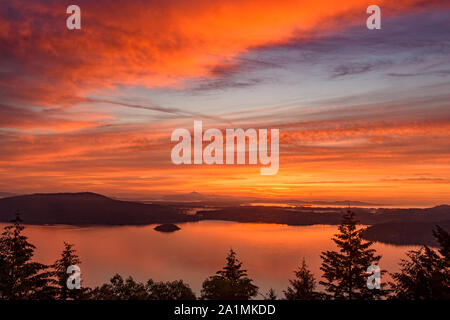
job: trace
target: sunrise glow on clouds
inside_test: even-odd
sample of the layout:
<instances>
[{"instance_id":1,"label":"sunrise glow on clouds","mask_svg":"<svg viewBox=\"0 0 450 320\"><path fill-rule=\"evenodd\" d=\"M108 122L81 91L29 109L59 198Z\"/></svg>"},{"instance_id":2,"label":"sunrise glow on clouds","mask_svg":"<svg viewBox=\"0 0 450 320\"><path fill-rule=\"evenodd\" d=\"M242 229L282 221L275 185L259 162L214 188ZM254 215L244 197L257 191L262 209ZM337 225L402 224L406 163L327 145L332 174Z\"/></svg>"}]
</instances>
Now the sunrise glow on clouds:
<instances>
[{"instance_id":1,"label":"sunrise glow on clouds","mask_svg":"<svg viewBox=\"0 0 450 320\"><path fill-rule=\"evenodd\" d=\"M376 1L382 9L382 30L367 30L365 25L367 1L346 1L336 6L334 1L139 1L129 3L106 1L77 1L82 11L82 30L68 31L65 26L65 2L43 1L0 3L0 191L16 193L76 191L92 191L116 196L150 198L164 194L195 191L211 194L305 199L352 200L419 205L439 204L450 200L450 89L450 8L439 1L394 1ZM203 121L205 127L280 128L280 170L276 176L260 176L258 166L174 166L170 160L170 132L179 127L192 129L194 119Z\"/></svg>"}]
</instances>

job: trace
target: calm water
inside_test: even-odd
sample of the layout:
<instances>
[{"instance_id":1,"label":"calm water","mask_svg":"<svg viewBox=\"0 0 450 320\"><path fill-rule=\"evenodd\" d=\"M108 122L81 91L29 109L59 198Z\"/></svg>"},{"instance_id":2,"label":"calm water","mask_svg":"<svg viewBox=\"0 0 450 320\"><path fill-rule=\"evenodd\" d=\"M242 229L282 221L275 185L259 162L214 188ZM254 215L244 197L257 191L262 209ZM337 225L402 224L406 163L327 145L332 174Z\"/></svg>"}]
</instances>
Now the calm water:
<instances>
[{"instance_id":1,"label":"calm water","mask_svg":"<svg viewBox=\"0 0 450 320\"><path fill-rule=\"evenodd\" d=\"M126 276L130 275L143 282L149 278L159 281L182 279L188 282L196 293L200 292L202 282L207 276L212 275L224 265L226 253L231 247L237 252L249 274L264 294L272 286L280 297L303 256L317 278L321 275L319 268L321 263L320 251L334 249L334 244L330 239L337 231L337 226L320 225L310 226L290 226L271 224L250 224L216 221L201 221L203 222L179 224L182 230L168 234L153 230L155 225L141 226L99 227L47 226L27 226L25 230L31 242L36 246L35 259L48 265L57 259L63 248L64 240L74 244L82 261L81 268L84 285L95 286L106 282L116 273ZM414 246L394 246L375 242L374 248L383 255L380 263L380 267L391 272L398 270L398 263L407 250L418 248ZM1 229L6 224L0 224Z\"/></svg>"}]
</instances>

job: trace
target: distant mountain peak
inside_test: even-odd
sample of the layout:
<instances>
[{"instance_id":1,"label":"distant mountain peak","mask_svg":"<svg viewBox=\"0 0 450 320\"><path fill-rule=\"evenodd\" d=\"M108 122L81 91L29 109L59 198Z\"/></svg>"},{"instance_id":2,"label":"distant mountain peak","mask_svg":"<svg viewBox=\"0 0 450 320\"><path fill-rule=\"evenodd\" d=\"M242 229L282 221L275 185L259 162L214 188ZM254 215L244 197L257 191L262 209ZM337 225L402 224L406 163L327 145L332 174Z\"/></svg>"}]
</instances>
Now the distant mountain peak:
<instances>
[{"instance_id":1,"label":"distant mountain peak","mask_svg":"<svg viewBox=\"0 0 450 320\"><path fill-rule=\"evenodd\" d=\"M0 199L0 221L5 222L9 221L14 218L15 214L19 212L22 219L25 223L34 224L73 224L77 225L92 224L117 225L131 224L129 225L141 224L164 223L190 221L195 220L193 217L183 214L176 208L168 206L116 200L93 192L79 192L77 193L40 193L3 198Z\"/></svg>"},{"instance_id":2,"label":"distant mountain peak","mask_svg":"<svg viewBox=\"0 0 450 320\"><path fill-rule=\"evenodd\" d=\"M449 204L440 204L442 205L438 205L432 208L449 208L450 206Z\"/></svg>"},{"instance_id":3,"label":"distant mountain peak","mask_svg":"<svg viewBox=\"0 0 450 320\"><path fill-rule=\"evenodd\" d=\"M207 197L204 195L195 191L191 191L193 192L181 194L177 194L167 195L163 196L163 199L171 201L194 201L205 200Z\"/></svg>"},{"instance_id":4,"label":"distant mountain peak","mask_svg":"<svg viewBox=\"0 0 450 320\"><path fill-rule=\"evenodd\" d=\"M24 196L34 196L55 197L69 197L78 198L82 197L82 198L103 199L112 199L108 197L97 193L91 192L72 192L74 193L68 192L62 192L60 193L36 193L28 195L21 195Z\"/></svg>"}]
</instances>

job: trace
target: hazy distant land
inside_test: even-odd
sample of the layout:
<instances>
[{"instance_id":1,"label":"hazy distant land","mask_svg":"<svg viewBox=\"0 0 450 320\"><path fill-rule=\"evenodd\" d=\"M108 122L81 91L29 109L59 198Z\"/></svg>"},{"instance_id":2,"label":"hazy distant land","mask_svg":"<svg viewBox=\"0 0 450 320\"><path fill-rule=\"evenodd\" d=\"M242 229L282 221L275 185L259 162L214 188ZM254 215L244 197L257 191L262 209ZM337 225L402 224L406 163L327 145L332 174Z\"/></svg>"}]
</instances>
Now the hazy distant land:
<instances>
[{"instance_id":1,"label":"hazy distant land","mask_svg":"<svg viewBox=\"0 0 450 320\"><path fill-rule=\"evenodd\" d=\"M138 225L192 222L206 220L216 220L259 223L273 223L291 225L308 225L321 224L336 225L340 223L342 212L346 208L297 206L288 207L276 206L244 206L234 202L230 199L221 199L215 203L215 208L208 207L212 204L210 199L201 200L201 195L196 194L191 204L186 197L181 202L174 198L170 201L154 203L145 203L112 199L95 193L77 193L36 194L8 197L0 199L0 222L7 222L14 218L15 214L19 213L24 223L29 224L104 225ZM367 239L395 244L420 244L435 245L434 239L431 234L431 230L434 225L439 224L445 229L450 230L450 206L442 205L431 208L391 209L382 208L374 209L358 207L351 207L361 224L370 225L364 235ZM198 208L196 214L186 214L194 205Z\"/></svg>"},{"instance_id":2,"label":"hazy distant land","mask_svg":"<svg viewBox=\"0 0 450 320\"><path fill-rule=\"evenodd\" d=\"M86 192L87 193L73 193L39 194L16 196L0 199L0 221L4 222L9 221L14 217L16 213L20 213L21 219L27 224L57 224L80 225L138 225L160 223L194 221L194 217L184 214L178 209L171 206L155 204L149 204L127 201L116 200L98 194Z\"/></svg>"}]
</instances>

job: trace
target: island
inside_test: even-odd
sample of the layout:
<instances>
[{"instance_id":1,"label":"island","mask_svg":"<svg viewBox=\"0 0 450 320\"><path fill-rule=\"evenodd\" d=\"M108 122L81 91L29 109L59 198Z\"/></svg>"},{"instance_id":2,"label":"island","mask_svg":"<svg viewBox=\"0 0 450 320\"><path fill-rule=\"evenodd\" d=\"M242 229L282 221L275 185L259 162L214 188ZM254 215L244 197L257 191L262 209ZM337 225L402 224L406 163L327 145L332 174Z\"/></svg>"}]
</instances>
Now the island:
<instances>
[{"instance_id":1,"label":"island","mask_svg":"<svg viewBox=\"0 0 450 320\"><path fill-rule=\"evenodd\" d=\"M174 232L180 230L181 228L174 224L168 223L166 224L162 224L155 227L154 230L161 232Z\"/></svg>"}]
</instances>

